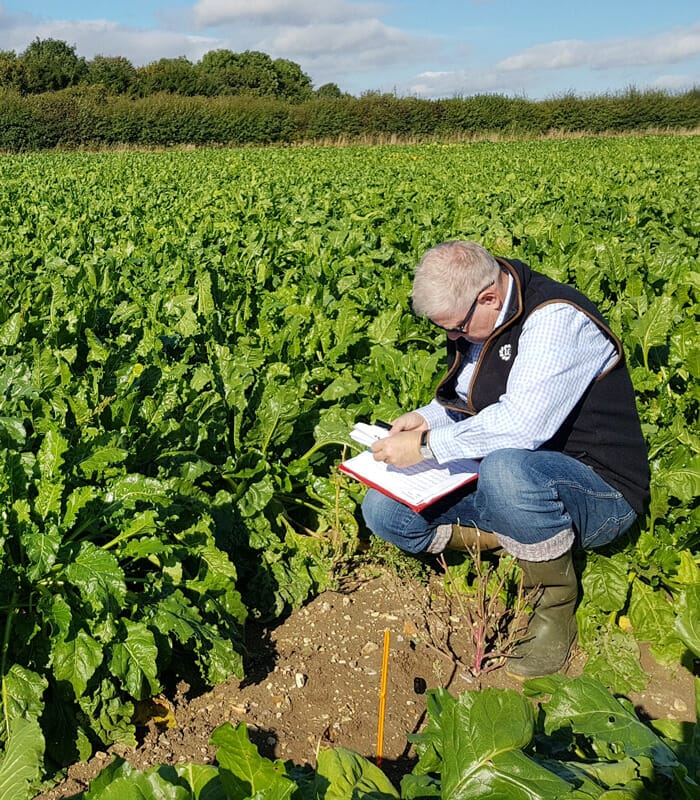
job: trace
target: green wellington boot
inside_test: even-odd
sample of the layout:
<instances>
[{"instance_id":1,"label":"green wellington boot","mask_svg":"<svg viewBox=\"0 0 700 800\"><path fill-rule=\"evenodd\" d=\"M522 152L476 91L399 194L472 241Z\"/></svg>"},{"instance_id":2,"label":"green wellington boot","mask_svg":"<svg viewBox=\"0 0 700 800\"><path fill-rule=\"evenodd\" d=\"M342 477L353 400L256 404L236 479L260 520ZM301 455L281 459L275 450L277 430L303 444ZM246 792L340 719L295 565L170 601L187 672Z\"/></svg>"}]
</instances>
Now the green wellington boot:
<instances>
[{"instance_id":1,"label":"green wellington boot","mask_svg":"<svg viewBox=\"0 0 700 800\"><path fill-rule=\"evenodd\" d=\"M520 679L532 678L555 673L565 666L577 633L575 614L578 591L578 581L573 565L572 554L570 550L558 558L541 562L518 560L523 573L523 586L526 591L537 590L533 613L528 622L526 638L515 646L506 663L506 673Z\"/></svg>"},{"instance_id":2,"label":"green wellington boot","mask_svg":"<svg viewBox=\"0 0 700 800\"><path fill-rule=\"evenodd\" d=\"M445 548L449 550L465 552L476 550L495 550L500 547L496 535L492 533L483 531L475 527L465 526L457 524L453 524L451 537Z\"/></svg>"}]
</instances>

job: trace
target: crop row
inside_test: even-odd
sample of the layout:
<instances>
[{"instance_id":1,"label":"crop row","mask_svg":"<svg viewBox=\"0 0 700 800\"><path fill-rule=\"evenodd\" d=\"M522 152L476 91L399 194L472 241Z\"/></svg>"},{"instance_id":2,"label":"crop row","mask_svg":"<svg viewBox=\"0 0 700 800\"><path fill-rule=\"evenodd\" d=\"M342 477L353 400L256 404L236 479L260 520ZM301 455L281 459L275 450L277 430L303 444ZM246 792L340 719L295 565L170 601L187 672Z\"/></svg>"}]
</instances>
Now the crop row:
<instances>
[{"instance_id":1,"label":"crop row","mask_svg":"<svg viewBox=\"0 0 700 800\"><path fill-rule=\"evenodd\" d=\"M652 462L653 496L648 516L616 549L588 557L579 622L589 670L613 690L643 685L637 640L648 640L661 661L687 659L687 648L674 623L698 604L698 440L693 425L698 413L697 262L700 229L697 138L644 138L450 146L42 155L3 158L0 165L0 284L6 301L0 311L0 499L3 741L11 738L16 719L40 719L49 773L109 742L134 743L133 704L160 692L177 673L199 688L242 673L243 631L248 616L273 619L325 587L355 552L360 488L343 480L335 469L356 418L389 417L427 400L443 359L439 333L409 312L412 269L425 248L454 237L478 240L497 254L518 257L558 279L572 281L599 303L626 346ZM615 623L629 617L632 631Z\"/></svg>"}]
</instances>

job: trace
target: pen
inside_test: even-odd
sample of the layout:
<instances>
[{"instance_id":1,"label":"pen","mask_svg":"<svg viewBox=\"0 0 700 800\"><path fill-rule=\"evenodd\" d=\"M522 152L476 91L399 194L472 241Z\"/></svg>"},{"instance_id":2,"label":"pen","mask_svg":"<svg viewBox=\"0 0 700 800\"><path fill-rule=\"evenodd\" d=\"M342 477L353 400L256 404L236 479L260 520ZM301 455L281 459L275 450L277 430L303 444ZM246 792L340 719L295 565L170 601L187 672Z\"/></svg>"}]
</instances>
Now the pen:
<instances>
[{"instance_id":1,"label":"pen","mask_svg":"<svg viewBox=\"0 0 700 800\"><path fill-rule=\"evenodd\" d=\"M383 421L378 420L373 423L377 426L387 430L391 430L392 426L390 423L387 423Z\"/></svg>"}]
</instances>

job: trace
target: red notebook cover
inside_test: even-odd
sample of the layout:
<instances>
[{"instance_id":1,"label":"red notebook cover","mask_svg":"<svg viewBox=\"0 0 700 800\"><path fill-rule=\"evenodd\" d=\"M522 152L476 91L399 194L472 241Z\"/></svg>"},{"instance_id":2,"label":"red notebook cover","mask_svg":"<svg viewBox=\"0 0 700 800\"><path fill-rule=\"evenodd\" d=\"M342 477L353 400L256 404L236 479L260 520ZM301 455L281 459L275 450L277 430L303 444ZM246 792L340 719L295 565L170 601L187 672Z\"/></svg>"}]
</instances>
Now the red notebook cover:
<instances>
[{"instance_id":1,"label":"red notebook cover","mask_svg":"<svg viewBox=\"0 0 700 800\"><path fill-rule=\"evenodd\" d=\"M425 461L403 470L375 461L370 451L366 451L339 464L340 471L350 476L419 512L452 492L476 480L478 476L478 461L464 460L441 465L433 461Z\"/></svg>"}]
</instances>

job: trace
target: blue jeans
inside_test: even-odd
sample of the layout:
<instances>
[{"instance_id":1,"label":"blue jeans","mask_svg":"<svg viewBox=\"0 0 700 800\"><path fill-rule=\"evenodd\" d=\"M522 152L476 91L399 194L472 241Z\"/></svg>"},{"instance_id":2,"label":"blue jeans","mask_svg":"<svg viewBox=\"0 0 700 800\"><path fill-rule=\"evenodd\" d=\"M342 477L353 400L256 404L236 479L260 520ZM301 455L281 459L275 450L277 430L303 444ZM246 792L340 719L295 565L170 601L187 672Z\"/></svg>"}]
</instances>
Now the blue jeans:
<instances>
[{"instance_id":1,"label":"blue jeans","mask_svg":"<svg viewBox=\"0 0 700 800\"><path fill-rule=\"evenodd\" d=\"M481 462L476 488L456 491L419 513L373 489L368 490L361 508L366 524L374 534L408 552L441 552L451 525L457 523L496 533L502 547L520 559L538 561L555 558L567 551L575 541L584 548L602 547L626 531L634 522L636 514L621 494L583 463L562 453L540 450L503 449L489 454Z\"/></svg>"}]
</instances>

